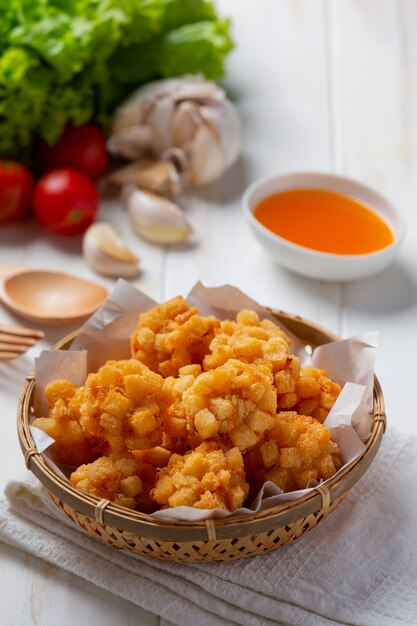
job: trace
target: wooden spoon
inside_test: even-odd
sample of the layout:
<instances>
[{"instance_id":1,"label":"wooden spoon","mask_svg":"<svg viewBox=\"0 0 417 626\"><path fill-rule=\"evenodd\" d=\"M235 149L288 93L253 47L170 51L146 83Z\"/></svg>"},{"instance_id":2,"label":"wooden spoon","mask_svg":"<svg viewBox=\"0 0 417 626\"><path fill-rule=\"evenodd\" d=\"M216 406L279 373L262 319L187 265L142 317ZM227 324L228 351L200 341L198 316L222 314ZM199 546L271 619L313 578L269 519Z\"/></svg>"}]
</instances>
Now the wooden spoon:
<instances>
[{"instance_id":1,"label":"wooden spoon","mask_svg":"<svg viewBox=\"0 0 417 626\"><path fill-rule=\"evenodd\" d=\"M108 289L94 282L61 272L0 263L0 299L13 312L32 321L50 325L63 325L76 323L84 320L97 310L104 301L108 295Z\"/></svg>"}]
</instances>

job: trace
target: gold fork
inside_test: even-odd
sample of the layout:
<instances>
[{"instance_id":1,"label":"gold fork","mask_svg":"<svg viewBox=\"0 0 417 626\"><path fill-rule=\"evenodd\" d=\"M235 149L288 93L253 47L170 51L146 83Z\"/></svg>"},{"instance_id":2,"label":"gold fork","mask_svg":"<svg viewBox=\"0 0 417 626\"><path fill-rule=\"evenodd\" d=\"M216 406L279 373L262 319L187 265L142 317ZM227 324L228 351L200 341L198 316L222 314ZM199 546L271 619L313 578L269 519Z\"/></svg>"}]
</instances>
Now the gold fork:
<instances>
[{"instance_id":1,"label":"gold fork","mask_svg":"<svg viewBox=\"0 0 417 626\"><path fill-rule=\"evenodd\" d=\"M36 342L44 337L44 332L32 329L17 327L12 327L0 325L0 360L11 360L21 355L31 347L36 344Z\"/></svg>"}]
</instances>

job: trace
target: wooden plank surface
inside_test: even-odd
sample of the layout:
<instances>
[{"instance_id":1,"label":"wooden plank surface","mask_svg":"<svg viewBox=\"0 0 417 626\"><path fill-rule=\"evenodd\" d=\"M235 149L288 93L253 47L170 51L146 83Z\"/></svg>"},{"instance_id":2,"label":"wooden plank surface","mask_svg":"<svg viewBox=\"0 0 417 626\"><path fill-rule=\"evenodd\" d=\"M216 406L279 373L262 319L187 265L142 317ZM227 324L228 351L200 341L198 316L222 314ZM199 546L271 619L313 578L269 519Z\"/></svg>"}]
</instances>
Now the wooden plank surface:
<instances>
[{"instance_id":1,"label":"wooden plank surface","mask_svg":"<svg viewBox=\"0 0 417 626\"><path fill-rule=\"evenodd\" d=\"M156 300L187 292L197 279L211 285L230 282L265 304L301 314L345 335L376 328L381 332L377 369L385 393L390 423L417 434L417 401L413 389L414 355L417 339L417 122L417 4L412 0L325 0L319 3L306 0L223 0L218 3L223 12L232 16L237 47L229 60L229 70L223 84L240 109L244 132L244 151L241 159L220 183L182 199L199 237L198 245L184 250L163 250L135 239L118 204L104 203L100 217L115 224L131 247L142 257L143 271L135 283ZM406 243L397 263L375 278L343 285L300 278L271 262L252 237L241 214L240 197L245 186L260 175L300 170L338 171L373 185L391 198L403 210L408 226ZM77 578L1 545L0 623L23 626L70 626L74 623L170 625L126 602L104 593ZM53 238L34 225L1 227L0 232L0 260L61 269L96 279L80 257L80 239ZM40 347L52 344L71 328L47 330L46 340L13 363L0 364L0 394L3 413L0 428L1 483L23 467L15 433L15 408L20 385ZM1 308L0 322L22 324L19 320Z\"/></svg>"},{"instance_id":2,"label":"wooden plank surface","mask_svg":"<svg viewBox=\"0 0 417 626\"><path fill-rule=\"evenodd\" d=\"M417 170L416 117L412 112L416 110L417 60L417 4L412 2L391 2L387 0L375 2L335 2L338 13L338 25L336 56L333 61L338 67L340 91L340 134L338 138L343 156L343 173L373 186L389 197L403 213L408 225L405 244L398 260L383 273L359 282L343 286L342 333L347 336L367 328L380 330L380 347L377 359L377 373L385 391L387 410L390 423L415 432L416 395L407 391L407 381L414 368L414 356L411 350L416 347L417 275L417 234L416 227ZM401 361L397 356L401 350Z\"/></svg>"}]
</instances>

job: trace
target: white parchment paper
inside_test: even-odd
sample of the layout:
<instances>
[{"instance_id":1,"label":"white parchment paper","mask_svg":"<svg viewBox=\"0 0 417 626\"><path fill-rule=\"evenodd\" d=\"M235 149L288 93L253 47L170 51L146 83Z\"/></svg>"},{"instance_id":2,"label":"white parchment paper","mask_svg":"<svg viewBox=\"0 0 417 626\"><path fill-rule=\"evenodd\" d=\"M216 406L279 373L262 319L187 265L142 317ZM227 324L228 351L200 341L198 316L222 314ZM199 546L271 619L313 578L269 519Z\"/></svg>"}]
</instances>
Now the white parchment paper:
<instances>
[{"instance_id":1,"label":"white parchment paper","mask_svg":"<svg viewBox=\"0 0 417 626\"><path fill-rule=\"evenodd\" d=\"M198 282L187 297L191 305L198 306L202 315L212 314L222 320L234 318L242 308L255 309L261 317L271 319L292 338L291 352L301 358L303 364L311 364L327 371L330 377L343 386L342 390L325 422L341 451L343 463L349 463L365 449L364 442L369 435L372 422L374 363L377 340L377 332L363 333L352 338L326 344L315 349L311 357L306 351L303 343L273 317L270 312L238 289L227 285L213 288L207 288ZM35 413L38 417L47 415L47 406L43 391L47 383L62 377L78 385L83 384L89 372L95 371L109 359L130 359L130 337L136 325L139 314L155 306L156 302L120 278L105 304L84 324L69 350L59 350L43 351L35 361ZM180 507L155 512L151 515L161 519L194 521L240 514L248 514L275 506L281 502L298 498L311 489L284 493L273 483L267 481L249 508L242 508L232 513L218 509L208 510ZM65 477L61 469L54 464L47 451L53 440L46 439L32 429L35 441L48 463L61 477Z\"/></svg>"}]
</instances>

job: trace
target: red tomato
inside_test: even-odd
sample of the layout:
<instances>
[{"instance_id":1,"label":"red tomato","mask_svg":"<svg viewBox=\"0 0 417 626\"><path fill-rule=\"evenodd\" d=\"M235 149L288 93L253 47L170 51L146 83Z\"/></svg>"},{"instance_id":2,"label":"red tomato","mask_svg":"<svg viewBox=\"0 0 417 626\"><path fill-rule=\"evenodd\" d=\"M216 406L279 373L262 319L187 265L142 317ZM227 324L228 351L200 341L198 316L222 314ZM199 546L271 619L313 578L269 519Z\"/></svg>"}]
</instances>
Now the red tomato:
<instances>
[{"instance_id":1,"label":"red tomato","mask_svg":"<svg viewBox=\"0 0 417 626\"><path fill-rule=\"evenodd\" d=\"M37 165L42 173L51 169L59 167L70 167L82 172L87 176L93 180L98 178L106 171L108 163L108 158L105 145L105 138L103 132L98 128L90 124L86 124L79 126L67 126L58 142L52 146L43 141L40 141L37 148Z\"/></svg>"},{"instance_id":2,"label":"red tomato","mask_svg":"<svg viewBox=\"0 0 417 626\"><path fill-rule=\"evenodd\" d=\"M34 180L30 171L23 165L14 161L0 160L0 223L4 223L16 220L26 215L29 211Z\"/></svg>"},{"instance_id":3,"label":"red tomato","mask_svg":"<svg viewBox=\"0 0 417 626\"><path fill-rule=\"evenodd\" d=\"M41 178L35 186L33 197L33 204L34 212L39 222L46 228L55 233L65 235L75 235L85 231L92 222L97 211L98 203L98 193L93 183L84 175L77 171L67 168L53 170Z\"/></svg>"}]
</instances>

